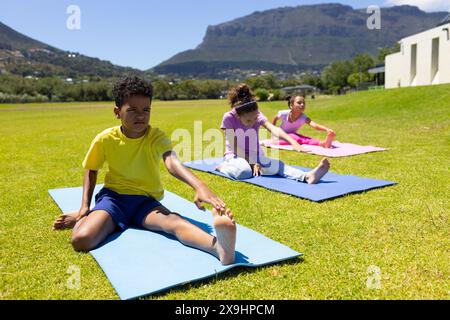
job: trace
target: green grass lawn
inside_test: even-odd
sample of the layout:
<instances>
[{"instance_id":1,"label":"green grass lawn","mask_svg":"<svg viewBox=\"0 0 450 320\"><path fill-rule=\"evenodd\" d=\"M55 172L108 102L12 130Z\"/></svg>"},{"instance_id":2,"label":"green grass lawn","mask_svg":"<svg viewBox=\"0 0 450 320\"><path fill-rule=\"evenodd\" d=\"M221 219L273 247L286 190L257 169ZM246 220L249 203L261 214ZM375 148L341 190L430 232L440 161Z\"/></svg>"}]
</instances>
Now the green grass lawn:
<instances>
[{"instance_id":1,"label":"green grass lawn","mask_svg":"<svg viewBox=\"0 0 450 320\"><path fill-rule=\"evenodd\" d=\"M330 160L333 172L396 181L398 185L318 203L303 200L243 183L237 183L205 173L194 172L226 201L233 210L238 222L305 254L304 259L255 269L238 268L208 280L183 286L151 298L164 299L450 299L449 157L450 153L450 85L358 93L340 97L320 97L315 100L308 100L307 113L312 119L336 130L338 141L387 147L390 151ZM75 253L70 244L70 231L54 232L51 228L53 220L61 213L46 191L53 188L81 186L83 173L81 163L93 137L103 129L119 124L112 114L112 103L72 103L66 104L0 105L0 249L0 299L118 299L117 295L100 268L90 254ZM169 134L177 128L186 128L192 132L194 120L203 120L203 128L218 128L224 112L230 110L225 101L154 102L151 124L161 128ZM287 163L313 167L321 160L318 156L282 151L279 156ZM165 188L191 200L194 194L188 186L173 178L164 170L163 180ZM74 264L81 269L81 289L68 289L68 268ZM381 272L381 289L369 289L366 284L371 266L379 267ZM261 110L271 119L279 109L287 108L284 102L260 103ZM324 136L305 128L303 133L318 137Z\"/></svg>"}]
</instances>

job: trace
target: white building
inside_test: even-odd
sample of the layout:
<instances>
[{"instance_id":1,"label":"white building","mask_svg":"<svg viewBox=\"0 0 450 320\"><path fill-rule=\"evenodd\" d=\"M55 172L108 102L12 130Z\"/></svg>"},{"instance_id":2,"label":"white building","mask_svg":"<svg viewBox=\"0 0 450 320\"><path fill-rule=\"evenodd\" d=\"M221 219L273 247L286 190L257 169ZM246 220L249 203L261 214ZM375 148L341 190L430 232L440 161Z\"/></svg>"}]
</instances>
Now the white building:
<instances>
[{"instance_id":1,"label":"white building","mask_svg":"<svg viewBox=\"0 0 450 320\"><path fill-rule=\"evenodd\" d=\"M450 83L450 22L447 17L445 22L441 23L439 26L421 33L407 37L399 41L401 48L400 52L386 56L385 65L385 88L392 88L427 85Z\"/></svg>"}]
</instances>

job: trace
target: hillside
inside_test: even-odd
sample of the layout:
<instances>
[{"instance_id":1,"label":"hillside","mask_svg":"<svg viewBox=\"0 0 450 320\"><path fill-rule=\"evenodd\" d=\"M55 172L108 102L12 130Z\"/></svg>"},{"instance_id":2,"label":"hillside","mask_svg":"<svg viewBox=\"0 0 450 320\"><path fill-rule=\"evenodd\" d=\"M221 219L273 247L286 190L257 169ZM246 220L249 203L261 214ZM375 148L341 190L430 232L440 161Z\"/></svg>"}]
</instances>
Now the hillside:
<instances>
[{"instance_id":1,"label":"hillside","mask_svg":"<svg viewBox=\"0 0 450 320\"><path fill-rule=\"evenodd\" d=\"M245 69L282 70L292 70L319 69L333 61L349 59L360 53L377 54L378 48L393 45L403 37L434 27L449 13L442 12L427 13L413 6L401 6L382 8L381 15L382 22L381 30L368 30L367 25L368 14L365 9L354 9L349 6L338 4L322 4L281 8L260 12L217 25L208 27L203 41L197 48L179 53L152 69L161 74L169 73L214 76L224 70L236 68Z\"/></svg>"},{"instance_id":2,"label":"hillside","mask_svg":"<svg viewBox=\"0 0 450 320\"><path fill-rule=\"evenodd\" d=\"M98 59L79 54L61 50L26 36L16 31L0 22L0 73L11 73L26 76L30 75L35 76L58 76L75 78L76 77L110 77L119 76L125 73L141 73L141 71L132 68L117 66L108 61Z\"/></svg>"}]
</instances>

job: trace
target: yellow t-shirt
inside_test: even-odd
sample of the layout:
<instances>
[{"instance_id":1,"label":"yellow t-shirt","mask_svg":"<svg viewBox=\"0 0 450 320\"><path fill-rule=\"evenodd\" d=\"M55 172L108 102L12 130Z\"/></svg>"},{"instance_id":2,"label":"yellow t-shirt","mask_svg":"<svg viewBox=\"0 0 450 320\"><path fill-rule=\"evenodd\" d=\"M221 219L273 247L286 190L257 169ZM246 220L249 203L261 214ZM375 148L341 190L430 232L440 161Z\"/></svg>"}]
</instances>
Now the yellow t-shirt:
<instances>
[{"instance_id":1,"label":"yellow t-shirt","mask_svg":"<svg viewBox=\"0 0 450 320\"><path fill-rule=\"evenodd\" d=\"M89 150L82 164L85 169L90 170L100 170L106 160L108 166L108 170L106 174L104 186L120 194L139 195L151 196L157 200L162 200L164 192L160 177L159 162L165 152L172 150L172 145L170 140L164 132L156 128L149 127L144 136L136 139L129 138L124 135L119 126L107 129L96 136L92 142Z\"/></svg>"}]
</instances>

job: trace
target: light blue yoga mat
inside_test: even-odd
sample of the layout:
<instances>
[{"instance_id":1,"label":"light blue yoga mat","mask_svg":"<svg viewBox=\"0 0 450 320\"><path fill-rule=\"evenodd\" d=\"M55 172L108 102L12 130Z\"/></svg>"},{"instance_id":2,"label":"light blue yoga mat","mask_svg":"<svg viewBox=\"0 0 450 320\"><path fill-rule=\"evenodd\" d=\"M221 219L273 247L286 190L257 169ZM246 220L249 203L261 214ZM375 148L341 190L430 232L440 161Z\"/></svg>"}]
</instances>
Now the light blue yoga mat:
<instances>
[{"instance_id":1,"label":"light blue yoga mat","mask_svg":"<svg viewBox=\"0 0 450 320\"><path fill-rule=\"evenodd\" d=\"M173 238L165 234L135 229L129 229L121 233L113 234L102 244L96 249L90 252L101 267L121 299L132 299L152 294L194 281L211 277L237 266L256 267L295 258L303 255L250 229L237 224L236 263L228 266L222 266L219 260L205 252L185 246ZM165 191L165 196L161 203L171 210L180 214L193 223L210 233L214 234L211 211L200 211L193 203L170 192ZM78 210L82 196L82 187L49 190L50 195L64 213L71 211ZM95 188L95 194L100 190L101 184Z\"/></svg>"},{"instance_id":2,"label":"light blue yoga mat","mask_svg":"<svg viewBox=\"0 0 450 320\"><path fill-rule=\"evenodd\" d=\"M235 180L224 174L214 170L216 166L223 162L223 158L213 158L185 163L185 166L193 169L218 175L232 180L244 182L263 187L267 189L318 202L329 200L348 194L360 192L387 186L395 185L395 182L365 178L349 175L341 175L329 172L324 176L318 184L311 185L284 178L280 176L260 176L242 180ZM306 171L312 170L297 166L291 166Z\"/></svg>"}]
</instances>

